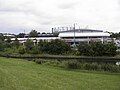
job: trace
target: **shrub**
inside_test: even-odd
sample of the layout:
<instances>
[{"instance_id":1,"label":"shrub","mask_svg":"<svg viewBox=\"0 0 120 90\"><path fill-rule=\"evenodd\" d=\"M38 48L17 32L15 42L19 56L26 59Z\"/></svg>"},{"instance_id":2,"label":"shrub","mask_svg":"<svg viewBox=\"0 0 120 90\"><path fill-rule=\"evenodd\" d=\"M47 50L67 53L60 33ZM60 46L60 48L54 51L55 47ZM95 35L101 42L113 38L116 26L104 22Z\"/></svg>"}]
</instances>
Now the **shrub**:
<instances>
[{"instance_id":1,"label":"shrub","mask_svg":"<svg viewBox=\"0 0 120 90\"><path fill-rule=\"evenodd\" d=\"M61 63L57 60L50 60L40 59L36 59L35 62L39 64L41 64L53 66L59 66L60 64Z\"/></svg>"},{"instance_id":2,"label":"shrub","mask_svg":"<svg viewBox=\"0 0 120 90\"><path fill-rule=\"evenodd\" d=\"M78 67L78 62L76 60L72 60L68 62L68 66L66 66L70 69L77 69Z\"/></svg>"},{"instance_id":3,"label":"shrub","mask_svg":"<svg viewBox=\"0 0 120 90\"><path fill-rule=\"evenodd\" d=\"M83 63L83 68L81 69L90 70L101 70L101 66L97 63L93 62L95 63Z\"/></svg>"},{"instance_id":4,"label":"shrub","mask_svg":"<svg viewBox=\"0 0 120 90\"><path fill-rule=\"evenodd\" d=\"M25 47L24 46L20 46L18 49L19 54L25 54L26 50L25 52Z\"/></svg>"},{"instance_id":5,"label":"shrub","mask_svg":"<svg viewBox=\"0 0 120 90\"><path fill-rule=\"evenodd\" d=\"M44 60L40 59L36 59L35 62L38 64L42 64Z\"/></svg>"},{"instance_id":6,"label":"shrub","mask_svg":"<svg viewBox=\"0 0 120 90\"><path fill-rule=\"evenodd\" d=\"M117 48L114 43L109 43L95 42L90 42L89 44L85 43L78 45L78 50L80 54L80 55L91 56L112 56L116 55L116 52Z\"/></svg>"},{"instance_id":7,"label":"shrub","mask_svg":"<svg viewBox=\"0 0 120 90\"><path fill-rule=\"evenodd\" d=\"M39 45L39 50L43 52L44 53L52 54L57 55L66 53L71 50L70 46L63 41L61 40L55 39L57 40L51 40L51 42L41 41L39 42L38 47Z\"/></svg>"},{"instance_id":8,"label":"shrub","mask_svg":"<svg viewBox=\"0 0 120 90\"><path fill-rule=\"evenodd\" d=\"M89 44L85 43L78 45L78 50L81 56L82 55L89 56L90 52L90 48L91 49Z\"/></svg>"},{"instance_id":9,"label":"shrub","mask_svg":"<svg viewBox=\"0 0 120 90\"><path fill-rule=\"evenodd\" d=\"M18 49L16 47L13 47L9 48L5 48L4 51L5 52L9 54L10 54L13 53L11 54L18 53Z\"/></svg>"},{"instance_id":10,"label":"shrub","mask_svg":"<svg viewBox=\"0 0 120 90\"><path fill-rule=\"evenodd\" d=\"M60 67L63 67L69 69L78 69L78 66L79 64L77 60L70 60L68 61L62 61Z\"/></svg>"},{"instance_id":11,"label":"shrub","mask_svg":"<svg viewBox=\"0 0 120 90\"><path fill-rule=\"evenodd\" d=\"M96 62L80 62L76 60L68 60L62 61L54 60L50 60L38 59L34 61L37 62L35 63L47 65L60 67L70 69L75 69L86 70L101 71L116 72L120 72L120 66L115 65L110 63L99 63L99 64Z\"/></svg>"},{"instance_id":12,"label":"shrub","mask_svg":"<svg viewBox=\"0 0 120 90\"><path fill-rule=\"evenodd\" d=\"M38 46L39 52L44 53L48 53L49 42L41 40L40 40L38 44Z\"/></svg>"},{"instance_id":13,"label":"shrub","mask_svg":"<svg viewBox=\"0 0 120 90\"><path fill-rule=\"evenodd\" d=\"M32 48L33 49L28 52L31 54L39 54L39 50L37 45L36 45Z\"/></svg>"},{"instance_id":14,"label":"shrub","mask_svg":"<svg viewBox=\"0 0 120 90\"><path fill-rule=\"evenodd\" d=\"M101 64L101 69L104 71L116 72L120 72L120 67L119 66L108 63L109 64Z\"/></svg>"},{"instance_id":15,"label":"shrub","mask_svg":"<svg viewBox=\"0 0 120 90\"><path fill-rule=\"evenodd\" d=\"M0 41L0 51L4 51L5 47L4 43L1 39Z\"/></svg>"},{"instance_id":16,"label":"shrub","mask_svg":"<svg viewBox=\"0 0 120 90\"><path fill-rule=\"evenodd\" d=\"M87 70L91 70L91 64L89 63L83 63L83 69Z\"/></svg>"},{"instance_id":17,"label":"shrub","mask_svg":"<svg viewBox=\"0 0 120 90\"><path fill-rule=\"evenodd\" d=\"M34 45L33 41L29 39L27 39L27 41L25 43L25 48L27 53L31 53L29 52L33 49Z\"/></svg>"},{"instance_id":18,"label":"shrub","mask_svg":"<svg viewBox=\"0 0 120 90\"><path fill-rule=\"evenodd\" d=\"M104 51L105 51L104 55L109 56L115 56L117 53L116 49L117 51L117 46L113 43L112 42L110 43L104 44Z\"/></svg>"},{"instance_id":19,"label":"shrub","mask_svg":"<svg viewBox=\"0 0 120 90\"><path fill-rule=\"evenodd\" d=\"M16 38L15 37L15 41L12 43L13 47L19 48L20 44L18 39Z\"/></svg>"},{"instance_id":20,"label":"shrub","mask_svg":"<svg viewBox=\"0 0 120 90\"><path fill-rule=\"evenodd\" d=\"M48 65L56 67L56 66L59 67L60 66L60 62L57 60L48 60L50 61L45 61L44 65Z\"/></svg>"}]
</instances>

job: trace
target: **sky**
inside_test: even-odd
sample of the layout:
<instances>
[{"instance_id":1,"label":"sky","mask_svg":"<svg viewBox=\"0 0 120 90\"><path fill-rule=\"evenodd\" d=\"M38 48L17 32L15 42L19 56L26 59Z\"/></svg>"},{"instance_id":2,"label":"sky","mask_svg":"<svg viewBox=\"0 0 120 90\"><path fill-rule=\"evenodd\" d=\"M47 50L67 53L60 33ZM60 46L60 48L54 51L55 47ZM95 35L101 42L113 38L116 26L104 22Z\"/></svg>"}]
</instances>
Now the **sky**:
<instances>
[{"instance_id":1,"label":"sky","mask_svg":"<svg viewBox=\"0 0 120 90\"><path fill-rule=\"evenodd\" d=\"M25 31L27 33L31 31L33 29L37 30L39 32L51 32L51 28L56 27L69 27L73 26L74 23L76 23L76 28L80 27L81 28L97 29L112 32L120 32L120 0L0 0L0 32L5 33L21 33Z\"/></svg>"}]
</instances>

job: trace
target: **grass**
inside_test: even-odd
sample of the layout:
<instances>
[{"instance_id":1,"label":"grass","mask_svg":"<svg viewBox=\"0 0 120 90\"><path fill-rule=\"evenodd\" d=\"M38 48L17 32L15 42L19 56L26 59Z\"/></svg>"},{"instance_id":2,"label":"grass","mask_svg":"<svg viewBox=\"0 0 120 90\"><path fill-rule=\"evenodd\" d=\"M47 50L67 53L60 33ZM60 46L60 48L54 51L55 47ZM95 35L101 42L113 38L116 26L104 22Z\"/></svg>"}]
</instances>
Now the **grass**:
<instances>
[{"instance_id":1,"label":"grass","mask_svg":"<svg viewBox=\"0 0 120 90\"><path fill-rule=\"evenodd\" d=\"M42 65L37 64L33 62L19 59L15 59L5 58L0 57L0 90L120 90L120 73L114 73L98 72L94 72L73 70L67 70L60 68L53 67Z\"/></svg>"}]
</instances>

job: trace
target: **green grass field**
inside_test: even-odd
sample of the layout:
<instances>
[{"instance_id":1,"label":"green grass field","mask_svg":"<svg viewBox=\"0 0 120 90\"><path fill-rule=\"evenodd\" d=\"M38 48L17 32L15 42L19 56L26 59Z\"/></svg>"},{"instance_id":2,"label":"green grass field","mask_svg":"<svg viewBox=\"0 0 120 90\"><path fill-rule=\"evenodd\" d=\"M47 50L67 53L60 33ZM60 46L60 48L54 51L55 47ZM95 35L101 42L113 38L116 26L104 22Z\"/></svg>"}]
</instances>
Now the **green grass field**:
<instances>
[{"instance_id":1,"label":"green grass field","mask_svg":"<svg viewBox=\"0 0 120 90\"><path fill-rule=\"evenodd\" d=\"M4 58L0 57L0 90L120 90L120 73L114 74L116 73L98 72L81 71L75 70L67 70L65 69L48 66L36 64L35 62L32 62L24 60L16 59Z\"/></svg>"}]
</instances>

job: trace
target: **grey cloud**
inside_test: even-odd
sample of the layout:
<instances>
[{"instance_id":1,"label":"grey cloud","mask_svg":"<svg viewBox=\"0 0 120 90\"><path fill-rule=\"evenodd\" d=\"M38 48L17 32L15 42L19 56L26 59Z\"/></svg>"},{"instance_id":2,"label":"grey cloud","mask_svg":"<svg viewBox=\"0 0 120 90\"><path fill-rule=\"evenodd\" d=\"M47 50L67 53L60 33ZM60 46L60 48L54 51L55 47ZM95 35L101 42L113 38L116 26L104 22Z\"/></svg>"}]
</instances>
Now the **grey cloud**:
<instances>
[{"instance_id":1,"label":"grey cloud","mask_svg":"<svg viewBox=\"0 0 120 90\"><path fill-rule=\"evenodd\" d=\"M41 25L48 25L52 24L52 21L44 21L46 22L42 22Z\"/></svg>"},{"instance_id":2,"label":"grey cloud","mask_svg":"<svg viewBox=\"0 0 120 90\"><path fill-rule=\"evenodd\" d=\"M67 2L69 3L65 3L64 5L64 3L59 5L58 8L63 9L71 9L75 7L78 3L77 2L71 3Z\"/></svg>"}]
</instances>

